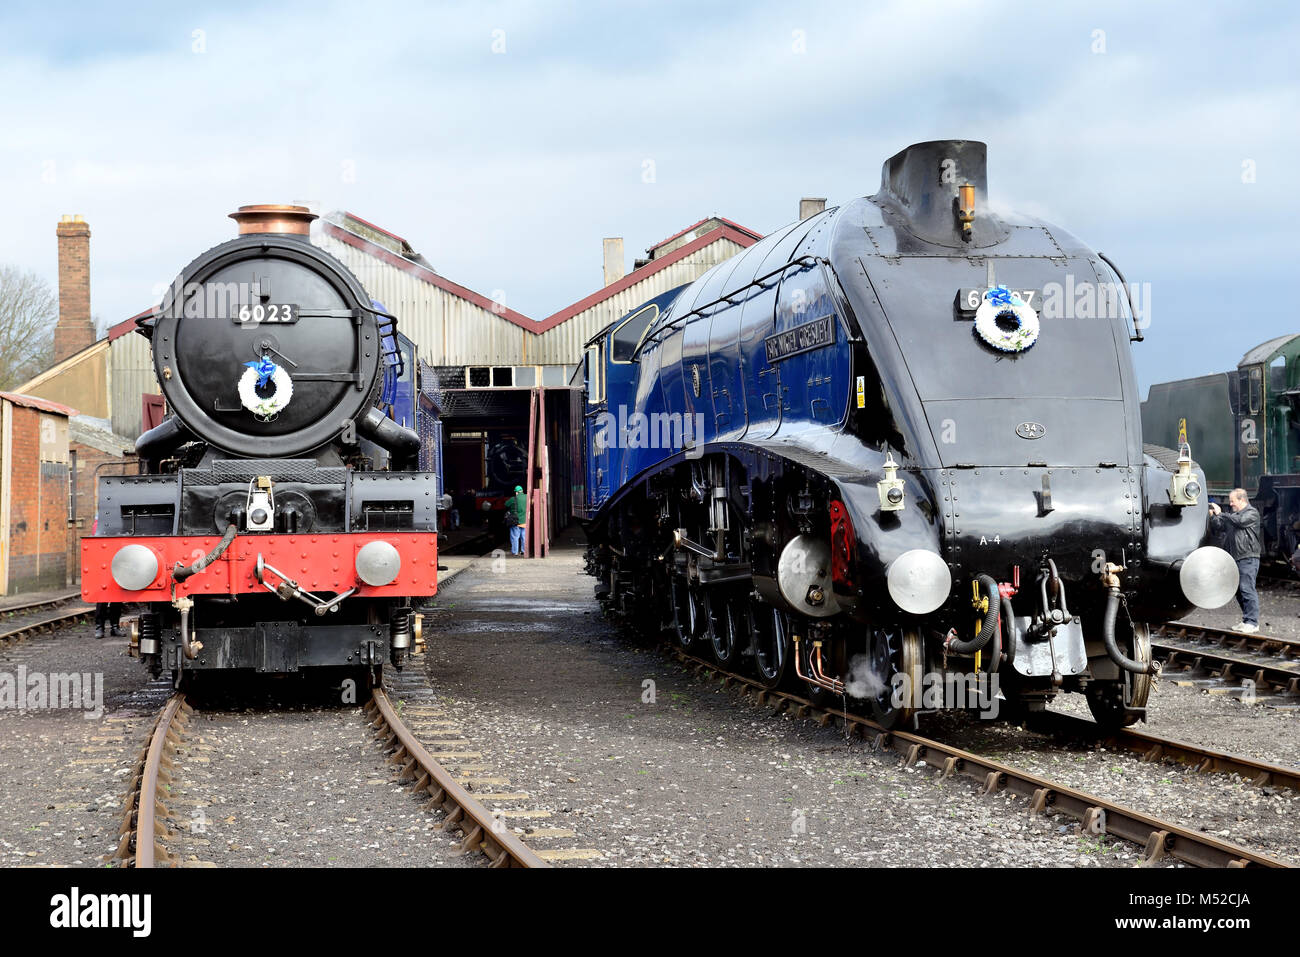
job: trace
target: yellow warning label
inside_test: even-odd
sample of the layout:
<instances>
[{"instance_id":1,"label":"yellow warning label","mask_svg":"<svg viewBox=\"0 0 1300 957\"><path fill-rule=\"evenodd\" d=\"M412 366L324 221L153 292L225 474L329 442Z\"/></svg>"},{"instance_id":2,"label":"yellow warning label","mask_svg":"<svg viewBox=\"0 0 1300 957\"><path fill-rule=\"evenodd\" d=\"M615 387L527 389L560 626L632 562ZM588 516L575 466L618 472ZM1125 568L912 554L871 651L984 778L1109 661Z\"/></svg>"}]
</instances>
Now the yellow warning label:
<instances>
[{"instance_id":1,"label":"yellow warning label","mask_svg":"<svg viewBox=\"0 0 1300 957\"><path fill-rule=\"evenodd\" d=\"M865 376L858 376L856 379L856 388L857 408L865 408Z\"/></svg>"}]
</instances>

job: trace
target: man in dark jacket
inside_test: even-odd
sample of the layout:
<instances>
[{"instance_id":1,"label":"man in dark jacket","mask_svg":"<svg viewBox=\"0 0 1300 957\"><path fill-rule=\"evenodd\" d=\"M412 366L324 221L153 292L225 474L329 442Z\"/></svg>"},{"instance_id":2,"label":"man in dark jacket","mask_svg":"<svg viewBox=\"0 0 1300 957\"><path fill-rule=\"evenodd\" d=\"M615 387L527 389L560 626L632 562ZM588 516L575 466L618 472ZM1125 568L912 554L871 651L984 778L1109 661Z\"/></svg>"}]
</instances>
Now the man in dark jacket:
<instances>
[{"instance_id":1,"label":"man in dark jacket","mask_svg":"<svg viewBox=\"0 0 1300 957\"><path fill-rule=\"evenodd\" d=\"M1261 550L1261 525L1259 513L1249 502L1245 491L1238 487L1229 494L1230 512L1225 513L1214 503L1210 503L1211 527L1216 532L1227 531L1225 546L1237 563L1239 571L1239 584L1237 599L1242 611L1242 621L1232 629L1247 634L1258 632L1259 606L1256 588L1256 578L1259 570Z\"/></svg>"},{"instance_id":2,"label":"man in dark jacket","mask_svg":"<svg viewBox=\"0 0 1300 957\"><path fill-rule=\"evenodd\" d=\"M524 555L525 525L527 510L527 500L522 487L516 484L514 495L505 503L506 523L509 528L511 555Z\"/></svg>"}]
</instances>

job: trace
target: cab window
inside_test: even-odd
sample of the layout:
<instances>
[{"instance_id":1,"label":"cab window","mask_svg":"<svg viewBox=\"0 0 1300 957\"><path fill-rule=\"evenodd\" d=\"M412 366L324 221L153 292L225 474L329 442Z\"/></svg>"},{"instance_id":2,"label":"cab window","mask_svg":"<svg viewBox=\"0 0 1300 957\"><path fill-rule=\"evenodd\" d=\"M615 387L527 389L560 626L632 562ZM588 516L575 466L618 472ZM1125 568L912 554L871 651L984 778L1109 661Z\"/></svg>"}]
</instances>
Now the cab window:
<instances>
[{"instance_id":1,"label":"cab window","mask_svg":"<svg viewBox=\"0 0 1300 957\"><path fill-rule=\"evenodd\" d=\"M651 304L635 313L626 320L611 334L611 361L618 363L630 363L654 320L659 316L659 309L657 305Z\"/></svg>"},{"instance_id":2,"label":"cab window","mask_svg":"<svg viewBox=\"0 0 1300 957\"><path fill-rule=\"evenodd\" d=\"M589 405L597 405L605 401L603 368L600 344L594 344L587 347L585 355L585 373L587 393L587 400Z\"/></svg>"}]
</instances>

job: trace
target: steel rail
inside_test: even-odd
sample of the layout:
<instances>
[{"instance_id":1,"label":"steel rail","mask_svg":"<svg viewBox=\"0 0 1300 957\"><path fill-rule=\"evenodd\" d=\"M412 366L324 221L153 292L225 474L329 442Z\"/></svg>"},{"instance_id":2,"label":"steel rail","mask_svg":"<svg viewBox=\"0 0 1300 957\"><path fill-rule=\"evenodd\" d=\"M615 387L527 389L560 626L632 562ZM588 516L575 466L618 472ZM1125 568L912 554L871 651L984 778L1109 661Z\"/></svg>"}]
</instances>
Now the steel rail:
<instances>
[{"instance_id":1,"label":"steel rail","mask_svg":"<svg viewBox=\"0 0 1300 957\"><path fill-rule=\"evenodd\" d=\"M456 781L430 754L400 718L387 695L382 689L376 688L365 708L378 735L384 736L385 747L392 750L389 762L402 765L399 780L412 783L416 793L423 791L430 796L429 807L438 807L447 813L441 828L458 827L464 836L460 848L464 854L478 848L488 857L492 867L520 867L543 868L550 866L506 828L502 819L493 815Z\"/></svg>"},{"instance_id":2,"label":"steel rail","mask_svg":"<svg viewBox=\"0 0 1300 957\"><path fill-rule=\"evenodd\" d=\"M1249 634L1211 626L1189 624L1184 622L1167 622L1157 627L1156 634L1179 640L1210 643L1231 646L1234 650L1300 661L1300 640L1260 633Z\"/></svg>"},{"instance_id":3,"label":"steel rail","mask_svg":"<svg viewBox=\"0 0 1300 957\"><path fill-rule=\"evenodd\" d=\"M1300 769L1221 751L1129 727L1113 730L1103 729L1093 721L1057 712L1043 712L1032 716L1028 724L1031 729L1053 735L1070 735L1101 743L1114 749L1122 749L1138 755L1146 762L1167 760L1194 767L1198 773L1236 774L1253 785L1281 787L1300 790Z\"/></svg>"},{"instance_id":4,"label":"steel rail","mask_svg":"<svg viewBox=\"0 0 1300 957\"><path fill-rule=\"evenodd\" d=\"M60 594L52 595L32 601L21 601L0 605L0 615L21 613L48 606L58 605L81 597L81 590L72 590Z\"/></svg>"},{"instance_id":5,"label":"steel rail","mask_svg":"<svg viewBox=\"0 0 1300 957\"><path fill-rule=\"evenodd\" d=\"M1207 667L1216 671L1216 677L1254 680L1257 687L1266 686L1277 688L1288 694L1300 694L1300 643L1289 639L1257 634L1250 635L1206 626L1167 623L1158 627L1152 641L1153 652L1164 657L1168 665L1182 665L1188 670ZM1278 659L1277 665L1257 659ZM1242 655L1257 656L1253 660Z\"/></svg>"},{"instance_id":6,"label":"steel rail","mask_svg":"<svg viewBox=\"0 0 1300 957\"><path fill-rule=\"evenodd\" d=\"M67 624L71 624L84 619L94 613L94 606L87 606L62 611L38 621L30 622L0 633L0 642L5 642L19 640ZM30 607L36 607L40 604L51 604L49 603L38 603Z\"/></svg>"},{"instance_id":7,"label":"steel rail","mask_svg":"<svg viewBox=\"0 0 1300 957\"><path fill-rule=\"evenodd\" d=\"M136 868L153 868L158 863L171 864L171 859L159 840L168 834L161 820L170 813L158 796L159 783L170 784L172 764L170 754L180 739L180 734L191 710L182 692L171 696L162 708L145 747L137 760L124 805L120 844L113 857L127 861Z\"/></svg>"},{"instance_id":8,"label":"steel rail","mask_svg":"<svg viewBox=\"0 0 1300 957\"><path fill-rule=\"evenodd\" d=\"M1086 832L1111 835L1144 848L1143 862L1150 865L1168 856L1198 867L1250 867L1289 868L1287 863L1206 834L1190 830L1102 798L1048 780L1010 766L911 732L887 729L862 716L819 705L787 692L770 690L755 681L672 647L672 653L699 671L722 678L726 684L757 691L759 704L774 698L778 714L796 705L795 717L816 717L824 727L838 717L849 735L864 736L867 729L875 732L873 747L877 750L890 749L900 754L908 767L922 763L939 769L944 778L959 774L982 782L986 795L1005 790L1028 797L1031 811L1039 813L1064 813L1081 821Z\"/></svg>"}]
</instances>

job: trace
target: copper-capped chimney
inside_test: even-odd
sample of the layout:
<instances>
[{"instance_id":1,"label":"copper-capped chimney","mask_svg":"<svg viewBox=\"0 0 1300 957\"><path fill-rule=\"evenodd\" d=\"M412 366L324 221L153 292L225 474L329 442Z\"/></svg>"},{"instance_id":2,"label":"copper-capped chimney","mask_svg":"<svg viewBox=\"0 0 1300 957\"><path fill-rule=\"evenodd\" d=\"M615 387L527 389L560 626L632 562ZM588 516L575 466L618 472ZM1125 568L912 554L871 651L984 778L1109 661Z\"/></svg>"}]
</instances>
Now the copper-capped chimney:
<instances>
[{"instance_id":1,"label":"copper-capped chimney","mask_svg":"<svg viewBox=\"0 0 1300 957\"><path fill-rule=\"evenodd\" d=\"M319 217L306 206L280 204L260 204L242 206L229 216L237 222L240 235L272 233L308 236L311 222Z\"/></svg>"}]
</instances>

